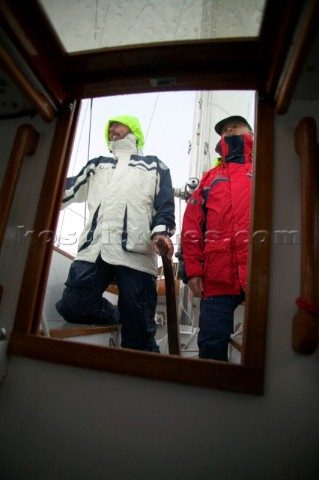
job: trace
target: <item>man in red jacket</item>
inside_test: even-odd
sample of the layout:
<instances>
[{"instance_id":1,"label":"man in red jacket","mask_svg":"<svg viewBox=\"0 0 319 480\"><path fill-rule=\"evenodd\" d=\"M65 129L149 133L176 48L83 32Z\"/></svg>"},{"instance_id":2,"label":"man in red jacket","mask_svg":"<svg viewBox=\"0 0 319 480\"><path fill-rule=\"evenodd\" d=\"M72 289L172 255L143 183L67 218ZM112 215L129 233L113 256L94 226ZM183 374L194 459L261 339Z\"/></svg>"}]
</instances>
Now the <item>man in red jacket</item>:
<instances>
[{"instance_id":1,"label":"man in red jacket","mask_svg":"<svg viewBox=\"0 0 319 480\"><path fill-rule=\"evenodd\" d=\"M253 138L252 130L245 118L235 115L224 119L215 125L215 131L222 137L216 147L216 151L221 157L218 165L205 173L197 189L189 200L184 214L181 240L184 265L184 279L195 296L201 297L198 341L199 357L228 361L228 345L233 328L234 310L244 301L246 288L252 178L252 160Z\"/></svg>"}]
</instances>

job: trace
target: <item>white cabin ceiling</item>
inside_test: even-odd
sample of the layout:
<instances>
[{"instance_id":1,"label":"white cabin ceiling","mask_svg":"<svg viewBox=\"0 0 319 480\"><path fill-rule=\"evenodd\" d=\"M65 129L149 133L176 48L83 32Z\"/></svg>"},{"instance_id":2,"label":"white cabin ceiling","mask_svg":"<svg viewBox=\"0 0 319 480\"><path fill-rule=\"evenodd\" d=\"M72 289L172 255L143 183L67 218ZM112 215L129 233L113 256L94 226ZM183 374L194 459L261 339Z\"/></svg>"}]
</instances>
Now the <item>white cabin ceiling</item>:
<instances>
[{"instance_id":1,"label":"white cabin ceiling","mask_svg":"<svg viewBox=\"0 0 319 480\"><path fill-rule=\"evenodd\" d=\"M20 89L3 68L0 63L0 118L11 118L18 117L24 115L29 115L34 113L34 108L21 91Z\"/></svg>"},{"instance_id":2,"label":"white cabin ceiling","mask_svg":"<svg viewBox=\"0 0 319 480\"><path fill-rule=\"evenodd\" d=\"M303 69L301 74L294 94L294 98L300 100L304 100L319 101L319 34L319 30L317 30L316 36L315 36L312 47L306 57Z\"/></svg>"}]
</instances>

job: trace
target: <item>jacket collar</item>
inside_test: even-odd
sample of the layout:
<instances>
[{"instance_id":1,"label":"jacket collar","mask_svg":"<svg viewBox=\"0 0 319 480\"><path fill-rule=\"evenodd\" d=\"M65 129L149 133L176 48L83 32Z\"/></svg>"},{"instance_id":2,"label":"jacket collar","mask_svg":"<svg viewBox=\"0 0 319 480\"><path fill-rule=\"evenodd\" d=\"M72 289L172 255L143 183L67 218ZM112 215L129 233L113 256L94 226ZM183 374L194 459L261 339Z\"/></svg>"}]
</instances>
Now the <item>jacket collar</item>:
<instances>
[{"instance_id":1,"label":"jacket collar","mask_svg":"<svg viewBox=\"0 0 319 480\"><path fill-rule=\"evenodd\" d=\"M130 154L143 155L143 151L137 147L137 141L135 136L131 133L130 132L127 136L120 140L110 142L110 150L113 154L117 156L121 153Z\"/></svg>"}]
</instances>

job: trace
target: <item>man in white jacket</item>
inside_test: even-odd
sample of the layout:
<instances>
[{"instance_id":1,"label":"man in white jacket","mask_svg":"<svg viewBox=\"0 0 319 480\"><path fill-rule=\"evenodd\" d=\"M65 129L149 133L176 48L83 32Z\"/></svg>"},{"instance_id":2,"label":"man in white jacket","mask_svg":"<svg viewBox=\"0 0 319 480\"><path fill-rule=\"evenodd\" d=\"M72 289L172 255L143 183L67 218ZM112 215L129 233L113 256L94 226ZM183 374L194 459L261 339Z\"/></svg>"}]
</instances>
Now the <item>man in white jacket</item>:
<instances>
[{"instance_id":1,"label":"man in white jacket","mask_svg":"<svg viewBox=\"0 0 319 480\"><path fill-rule=\"evenodd\" d=\"M159 351L155 338L156 329L155 314L157 299L156 285L158 248L155 241L163 237L168 249L168 258L172 257L174 250L170 237L175 233L174 198L170 172L166 165L155 156L143 156L144 137L139 121L136 117L122 115L108 120L105 132L106 142L113 157L100 157L90 160L77 176L68 178L63 200L62 209L74 202L88 202L89 217L80 238L77 256L71 266L63 295L56 305L57 311L68 322L100 325L121 322L122 347L157 352ZM108 285L115 281L119 289L118 312L102 295Z\"/></svg>"}]
</instances>

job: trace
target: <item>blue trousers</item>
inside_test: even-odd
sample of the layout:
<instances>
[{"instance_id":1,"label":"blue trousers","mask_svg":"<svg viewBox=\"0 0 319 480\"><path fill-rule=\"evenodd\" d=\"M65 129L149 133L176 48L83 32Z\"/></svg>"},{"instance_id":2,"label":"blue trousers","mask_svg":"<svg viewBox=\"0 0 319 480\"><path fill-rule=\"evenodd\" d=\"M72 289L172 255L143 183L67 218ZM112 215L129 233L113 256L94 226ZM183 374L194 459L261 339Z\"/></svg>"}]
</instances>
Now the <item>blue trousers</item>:
<instances>
[{"instance_id":1,"label":"blue trousers","mask_svg":"<svg viewBox=\"0 0 319 480\"><path fill-rule=\"evenodd\" d=\"M214 296L207 298L202 298L200 307L199 328L198 338L199 356L201 358L212 359L224 361L228 361L228 345L230 340L230 336L233 332L234 312L238 305L244 301L246 295L242 290L239 295L226 295Z\"/></svg>"},{"instance_id":2,"label":"blue trousers","mask_svg":"<svg viewBox=\"0 0 319 480\"><path fill-rule=\"evenodd\" d=\"M75 260L71 265L61 300L56 303L57 312L67 321L75 323L103 325L121 323L122 347L149 351L160 352L155 340L156 329L155 314L157 301L156 278L148 273L142 272L123 266L117 266L106 263L99 256L95 263ZM101 296L109 284L116 280L119 291L118 309Z\"/></svg>"}]
</instances>

